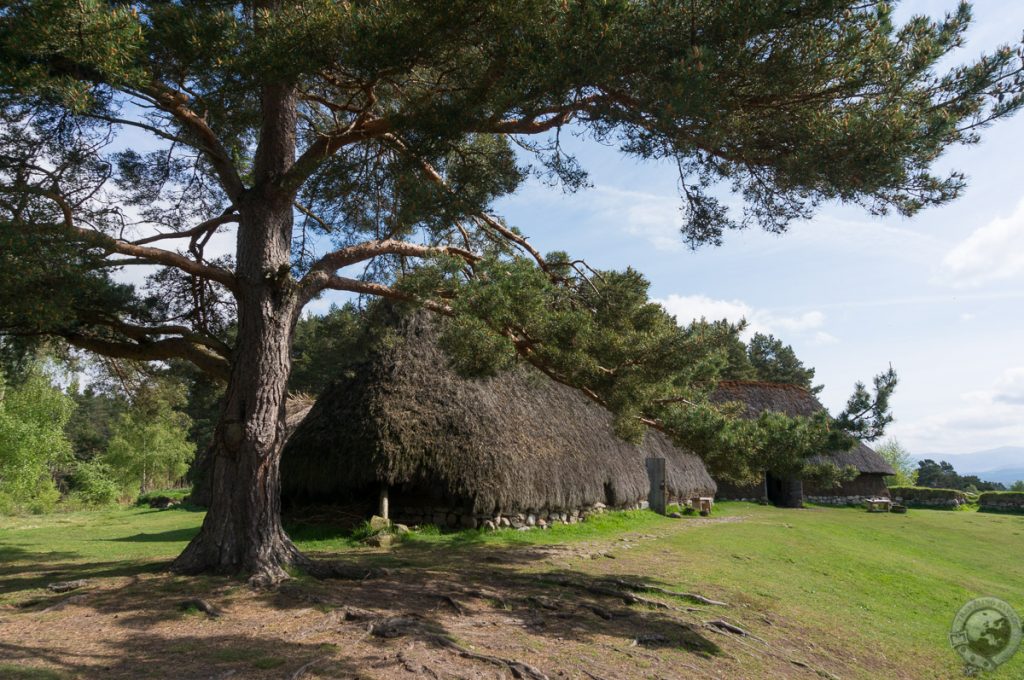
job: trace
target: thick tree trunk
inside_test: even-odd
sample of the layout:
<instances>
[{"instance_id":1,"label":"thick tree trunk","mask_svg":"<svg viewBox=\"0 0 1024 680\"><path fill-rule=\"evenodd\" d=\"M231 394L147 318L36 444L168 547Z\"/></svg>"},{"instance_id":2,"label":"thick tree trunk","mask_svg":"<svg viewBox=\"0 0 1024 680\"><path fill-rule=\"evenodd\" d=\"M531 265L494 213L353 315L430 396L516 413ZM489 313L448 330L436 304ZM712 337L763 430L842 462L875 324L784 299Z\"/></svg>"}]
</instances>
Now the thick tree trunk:
<instances>
[{"instance_id":1,"label":"thick tree trunk","mask_svg":"<svg viewBox=\"0 0 1024 680\"><path fill-rule=\"evenodd\" d=\"M290 274L293 221L293 196L279 188L279 181L294 162L297 114L294 91L287 84L271 83L262 87L262 125L253 165L253 186L235 203L240 216L237 235L236 298L238 305L238 334L225 401L212 449L211 499L202 528L172 567L182 573L216 572L248 575L256 584L270 584L286 578L285 566L306 561L283 531L280 518L279 460L285 437L284 416L292 334L300 308L297 286Z\"/></svg>"}]
</instances>

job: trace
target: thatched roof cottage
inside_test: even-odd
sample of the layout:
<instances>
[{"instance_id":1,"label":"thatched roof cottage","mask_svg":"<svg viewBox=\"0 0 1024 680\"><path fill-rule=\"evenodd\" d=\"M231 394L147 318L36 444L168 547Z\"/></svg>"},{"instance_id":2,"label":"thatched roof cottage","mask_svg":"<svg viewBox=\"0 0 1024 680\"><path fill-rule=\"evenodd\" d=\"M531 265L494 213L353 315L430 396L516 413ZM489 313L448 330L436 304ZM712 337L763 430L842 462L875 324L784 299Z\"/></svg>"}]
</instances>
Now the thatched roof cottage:
<instances>
[{"instance_id":1,"label":"thatched roof cottage","mask_svg":"<svg viewBox=\"0 0 1024 680\"><path fill-rule=\"evenodd\" d=\"M775 504L787 507L799 507L805 499L812 502L839 504L860 502L866 497L889 496L884 477L896 473L883 457L860 441L855 447L847 451L825 452L811 459L812 463L831 462L840 467L854 466L861 474L837 488L819 488L808 482L766 472L760 482L750 486L738 486L720 482L718 490L718 498L767 499ZM792 416L810 416L824 408L814 395L800 386L776 383L749 381L721 381L712 396L712 400L718 402L738 402L746 405L745 417L754 418L766 411L773 411Z\"/></svg>"},{"instance_id":2,"label":"thatched roof cottage","mask_svg":"<svg viewBox=\"0 0 1024 680\"><path fill-rule=\"evenodd\" d=\"M646 500L650 488L644 459L664 456L669 497L714 496L715 484L696 455L675 448L665 436L651 430L639 447L615 437L610 414L575 390L554 382L530 368L519 368L488 379L463 379L455 373L436 343L436 326L421 314L404 321L397 341L386 343L369 360L326 390L291 436L280 463L284 502L324 502L375 501L382 489L386 490L392 517L398 521L472 527L489 520L515 524L545 519L568 521L601 504L610 507L634 507Z\"/></svg>"}]
</instances>

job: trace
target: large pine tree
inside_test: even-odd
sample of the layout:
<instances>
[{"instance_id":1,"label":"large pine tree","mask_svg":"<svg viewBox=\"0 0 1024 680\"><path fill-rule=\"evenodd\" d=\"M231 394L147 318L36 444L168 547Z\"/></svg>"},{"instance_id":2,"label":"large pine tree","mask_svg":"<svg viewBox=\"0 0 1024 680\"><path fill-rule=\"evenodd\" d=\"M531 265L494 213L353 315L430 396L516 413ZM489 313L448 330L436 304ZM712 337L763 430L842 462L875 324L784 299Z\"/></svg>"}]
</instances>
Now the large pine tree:
<instances>
[{"instance_id":1,"label":"large pine tree","mask_svg":"<svg viewBox=\"0 0 1024 680\"><path fill-rule=\"evenodd\" d=\"M518 354L614 410L625 432L648 423L681 439L715 430L688 387L702 377L684 366L693 349L656 306L648 304L641 276L595 273L564 255L543 257L523 236L487 211L494 198L514 191L526 174L513 147L532 157L535 169L573 190L586 184L585 171L559 146L559 133L568 128L642 159L670 159L678 166L684 211L683 236L691 245L720 242L725 229L755 224L776 233L830 199L908 214L955 198L963 186L961 175L936 176L929 168L949 145L974 142L979 128L1020 106L1020 55L1008 47L944 72L935 66L962 43L970 15L966 4L938 22L920 17L895 26L890 4L847 0L541 0L505 1L113 2L102 0L13 0L0 9L0 323L8 334L57 336L91 352L143 360L185 359L228 383L214 446L213 501L199 534L175 564L181 571L241 571L267 582L284 577L283 566L302 559L281 528L278 509L278 465L292 332L305 304L329 288L410 301L458 318L449 344L471 370L482 346ZM142 291L116 283L109 272L142 265L162 268ZM229 258L207 255L211 237L233 228L237 245ZM746 206L733 214L711 188L723 181Z\"/></svg>"}]
</instances>

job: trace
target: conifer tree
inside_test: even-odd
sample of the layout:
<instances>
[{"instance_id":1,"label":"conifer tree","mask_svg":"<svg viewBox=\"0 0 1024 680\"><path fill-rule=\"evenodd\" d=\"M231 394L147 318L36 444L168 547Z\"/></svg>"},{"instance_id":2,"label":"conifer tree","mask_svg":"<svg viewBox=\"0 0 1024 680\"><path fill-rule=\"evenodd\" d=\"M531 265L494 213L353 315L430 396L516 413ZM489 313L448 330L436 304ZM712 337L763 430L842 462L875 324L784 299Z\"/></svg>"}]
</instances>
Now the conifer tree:
<instances>
[{"instance_id":1,"label":"conifer tree","mask_svg":"<svg viewBox=\"0 0 1024 680\"><path fill-rule=\"evenodd\" d=\"M12 0L0 11L0 329L13 336L54 335L90 352L141 360L186 359L228 385L214 443L213 501L200 532L175 564L180 571L243 572L264 583L284 578L286 565L304 561L280 527L278 469L293 328L307 302L329 289L403 300L454 317L453 349L512 352L612 409L627 436L643 425L664 428L680 441L713 440L725 428L692 387L706 375L685 366L695 341L670 329L671 319L646 299L646 283L634 272L596 274L571 257L539 254L521 233L489 212L494 199L514 191L532 170L573 191L586 185L585 169L559 145L560 133L572 130L639 159L671 160L679 170L686 242L720 244L727 229L755 225L776 233L830 200L908 215L955 198L965 185L961 174L936 175L931 166L949 146L975 142L982 127L1021 106L1018 48L1004 46L964 65L939 68L963 41L971 12L965 3L940 20L917 17L897 26L888 3L842 0L379 1L111 2L104 0ZM119 283L112 270L158 267L143 290ZM235 234L233 254L215 258L207 246L222 231ZM745 206L737 213L715 198L719 182L736 192Z\"/></svg>"}]
</instances>

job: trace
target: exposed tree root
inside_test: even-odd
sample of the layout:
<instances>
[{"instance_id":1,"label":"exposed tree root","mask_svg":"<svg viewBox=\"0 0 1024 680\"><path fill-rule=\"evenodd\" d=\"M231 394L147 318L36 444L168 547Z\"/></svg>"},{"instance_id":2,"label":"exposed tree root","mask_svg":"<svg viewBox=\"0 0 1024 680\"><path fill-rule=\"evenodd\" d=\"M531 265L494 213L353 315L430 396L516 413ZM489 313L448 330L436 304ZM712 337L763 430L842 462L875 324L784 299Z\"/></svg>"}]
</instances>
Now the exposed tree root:
<instances>
[{"instance_id":1,"label":"exposed tree root","mask_svg":"<svg viewBox=\"0 0 1024 680\"><path fill-rule=\"evenodd\" d=\"M562 606L549 598L542 596L529 596L525 599L528 604L540 609L544 609L550 611L562 611Z\"/></svg>"},{"instance_id":2,"label":"exposed tree root","mask_svg":"<svg viewBox=\"0 0 1024 680\"><path fill-rule=\"evenodd\" d=\"M463 658L480 661L505 668L518 680L549 680L548 676L534 667L524 662L513 659L508 659L475 652L456 643L449 638L441 635L431 635L428 640L441 647L452 651Z\"/></svg>"},{"instance_id":3,"label":"exposed tree root","mask_svg":"<svg viewBox=\"0 0 1024 680\"><path fill-rule=\"evenodd\" d=\"M417 635L429 632L423 621L415 616L409 616L387 617L374 620L369 624L367 631L371 636L387 639L402 637L415 634Z\"/></svg>"},{"instance_id":4,"label":"exposed tree root","mask_svg":"<svg viewBox=\"0 0 1024 680\"><path fill-rule=\"evenodd\" d=\"M703 610L691 607L677 607L664 602L648 598L615 588L592 583L583 583L570 580L564 580L558 579L559 585L573 587L595 595L616 598L622 600L625 604L649 606L653 608L674 611L699 612Z\"/></svg>"},{"instance_id":5,"label":"exposed tree root","mask_svg":"<svg viewBox=\"0 0 1024 680\"><path fill-rule=\"evenodd\" d=\"M508 602L504 596L492 591L480 589L464 589L459 592L466 596L485 600L489 600L496 603L501 609L510 609Z\"/></svg>"},{"instance_id":6,"label":"exposed tree root","mask_svg":"<svg viewBox=\"0 0 1024 680\"><path fill-rule=\"evenodd\" d=\"M671 590L656 586L633 582L622 579L606 579L604 581L635 592L650 592L672 596L690 600L703 604L717 606L730 606L726 603L721 601L713 600L699 594Z\"/></svg>"},{"instance_id":7,"label":"exposed tree root","mask_svg":"<svg viewBox=\"0 0 1024 680\"><path fill-rule=\"evenodd\" d=\"M451 607L455 611L458 616L464 616L466 612L465 608L456 600L451 595L443 594L438 596L440 600Z\"/></svg>"},{"instance_id":8,"label":"exposed tree root","mask_svg":"<svg viewBox=\"0 0 1024 680\"><path fill-rule=\"evenodd\" d=\"M587 605L583 605L584 608L592 612L599 617L605 620L610 620L614 618L614 614L596 605L591 604Z\"/></svg>"},{"instance_id":9,"label":"exposed tree root","mask_svg":"<svg viewBox=\"0 0 1024 680\"><path fill-rule=\"evenodd\" d=\"M431 667L419 663L405 656L404 652L399 652L396 658L406 671L418 676L427 675L437 680L440 676Z\"/></svg>"},{"instance_id":10,"label":"exposed tree root","mask_svg":"<svg viewBox=\"0 0 1024 680\"><path fill-rule=\"evenodd\" d=\"M87 594L78 594L66 598L52 605L41 610L43 613L63 610L67 606L81 602L87 598Z\"/></svg>"},{"instance_id":11,"label":"exposed tree root","mask_svg":"<svg viewBox=\"0 0 1024 680\"><path fill-rule=\"evenodd\" d=\"M757 640L763 643L767 644L764 640L735 625L723 620L719 620L706 621L706 625L714 627L739 636L746 637Z\"/></svg>"},{"instance_id":12,"label":"exposed tree root","mask_svg":"<svg viewBox=\"0 0 1024 680\"><path fill-rule=\"evenodd\" d=\"M321 657L308 662L300 667L290 676L290 680L299 680L308 670L328 657Z\"/></svg>"},{"instance_id":13,"label":"exposed tree root","mask_svg":"<svg viewBox=\"0 0 1024 680\"><path fill-rule=\"evenodd\" d=\"M789 662L794 665L811 671L828 680L839 680L837 676L825 670L821 669L815 668L807 663L796 659L788 659Z\"/></svg>"},{"instance_id":14,"label":"exposed tree root","mask_svg":"<svg viewBox=\"0 0 1024 680\"><path fill-rule=\"evenodd\" d=\"M707 622L708 628L723 635L728 635L737 642L757 654L762 654L794 665L807 670L829 680L839 680L836 676L828 671L814 667L806 662L788 657L779 652L768 642L751 634L732 624L720 620L718 621ZM762 643L765 647L757 647L746 642L741 638L749 638Z\"/></svg>"},{"instance_id":15,"label":"exposed tree root","mask_svg":"<svg viewBox=\"0 0 1024 680\"><path fill-rule=\"evenodd\" d=\"M195 609L206 614L214 619L221 616L222 612L207 601L200 598L191 598L178 603L177 607L181 610Z\"/></svg>"},{"instance_id":16,"label":"exposed tree root","mask_svg":"<svg viewBox=\"0 0 1024 680\"><path fill-rule=\"evenodd\" d=\"M480 661L505 668L516 678L522 680L549 680L548 676L529 664L518 660L503 658L476 652L460 645L429 623L414 615L399 616L374 619L367 628L367 632L374 637L390 639L412 635L439 647L453 652L463 658Z\"/></svg>"},{"instance_id":17,"label":"exposed tree root","mask_svg":"<svg viewBox=\"0 0 1024 680\"><path fill-rule=\"evenodd\" d=\"M48 590L55 593L62 593L84 587L88 585L89 581L85 579L79 579L70 581L62 582L50 583L47 587Z\"/></svg>"},{"instance_id":18,"label":"exposed tree root","mask_svg":"<svg viewBox=\"0 0 1024 680\"><path fill-rule=\"evenodd\" d=\"M283 531L278 531L268 547L257 554L244 553L236 546L234 550L225 548L207 532L205 525L169 567L172 572L184 575L194 575L210 573L227 575L246 574L250 585L255 588L265 589L274 587L291 578L285 567L295 567L306 570L312 569L313 562L300 552Z\"/></svg>"},{"instance_id":19,"label":"exposed tree root","mask_svg":"<svg viewBox=\"0 0 1024 680\"><path fill-rule=\"evenodd\" d=\"M389 576L392 572L388 569L360 567L340 561L307 560L303 567L308 574L316 578L327 579L354 580L358 581Z\"/></svg>"}]
</instances>

